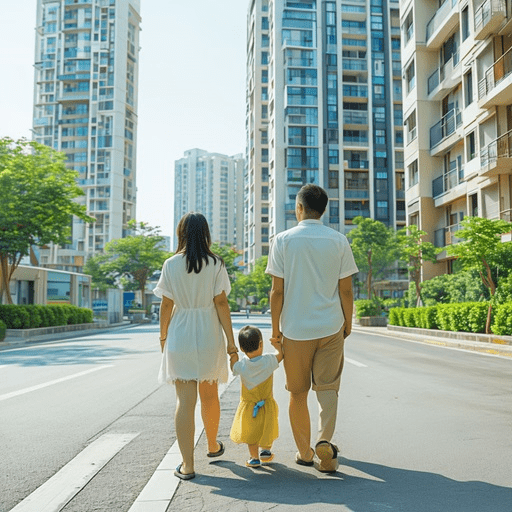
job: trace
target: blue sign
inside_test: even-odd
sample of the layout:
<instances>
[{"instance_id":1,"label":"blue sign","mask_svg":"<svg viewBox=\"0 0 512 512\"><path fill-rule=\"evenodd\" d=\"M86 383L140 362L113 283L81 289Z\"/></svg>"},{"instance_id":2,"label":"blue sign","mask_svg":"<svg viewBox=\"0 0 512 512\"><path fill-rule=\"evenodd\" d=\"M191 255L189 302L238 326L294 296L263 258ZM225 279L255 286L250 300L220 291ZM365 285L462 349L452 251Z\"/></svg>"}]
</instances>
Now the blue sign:
<instances>
[{"instance_id":1,"label":"blue sign","mask_svg":"<svg viewBox=\"0 0 512 512\"><path fill-rule=\"evenodd\" d=\"M101 300L97 299L92 301L92 308L95 313L103 312L108 311L108 302L105 300Z\"/></svg>"},{"instance_id":2,"label":"blue sign","mask_svg":"<svg viewBox=\"0 0 512 512\"><path fill-rule=\"evenodd\" d=\"M133 307L133 303L135 299L135 293L133 292L123 292L123 308L126 315L126 311L132 307Z\"/></svg>"}]
</instances>

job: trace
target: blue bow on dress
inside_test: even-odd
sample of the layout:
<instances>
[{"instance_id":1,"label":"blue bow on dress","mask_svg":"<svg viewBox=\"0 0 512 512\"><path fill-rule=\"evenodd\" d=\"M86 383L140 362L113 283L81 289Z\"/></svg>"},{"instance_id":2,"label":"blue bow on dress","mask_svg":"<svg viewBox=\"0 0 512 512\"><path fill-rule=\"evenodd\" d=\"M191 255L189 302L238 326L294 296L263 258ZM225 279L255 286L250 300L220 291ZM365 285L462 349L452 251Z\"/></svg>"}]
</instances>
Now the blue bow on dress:
<instances>
[{"instance_id":1,"label":"blue bow on dress","mask_svg":"<svg viewBox=\"0 0 512 512\"><path fill-rule=\"evenodd\" d=\"M260 400L262 401L257 402L254 407L252 416L254 417L255 419L261 407L265 404L265 400Z\"/></svg>"}]
</instances>

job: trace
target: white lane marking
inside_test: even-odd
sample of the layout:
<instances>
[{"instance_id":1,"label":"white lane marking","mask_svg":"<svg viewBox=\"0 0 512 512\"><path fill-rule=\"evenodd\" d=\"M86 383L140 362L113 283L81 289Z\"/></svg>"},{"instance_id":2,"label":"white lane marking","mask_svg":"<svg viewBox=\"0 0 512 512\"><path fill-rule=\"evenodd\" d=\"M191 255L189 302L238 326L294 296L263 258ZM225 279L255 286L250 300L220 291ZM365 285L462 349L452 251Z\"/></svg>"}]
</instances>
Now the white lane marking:
<instances>
[{"instance_id":1,"label":"white lane marking","mask_svg":"<svg viewBox=\"0 0 512 512\"><path fill-rule=\"evenodd\" d=\"M98 367L81 372L58 379L53 380L48 382L9 393L0 396L0 401L6 400L12 398L34 391L79 377L101 370L107 368L114 366L112 365L104 365Z\"/></svg>"},{"instance_id":2,"label":"white lane marking","mask_svg":"<svg viewBox=\"0 0 512 512\"><path fill-rule=\"evenodd\" d=\"M176 440L171 447L152 476L131 507L128 512L165 512L174 496L180 480L174 476L174 470L182 461L181 454ZM202 423L199 399L197 405L195 412L195 422L196 426ZM230 373L230 378L227 383L219 385L219 396L221 396L235 377ZM202 434L204 429L196 428L194 440L195 447Z\"/></svg>"},{"instance_id":3,"label":"white lane marking","mask_svg":"<svg viewBox=\"0 0 512 512\"><path fill-rule=\"evenodd\" d=\"M345 360L349 363L354 365L358 367L365 368L368 366L364 364L352 359L348 358L345 357Z\"/></svg>"},{"instance_id":4,"label":"white lane marking","mask_svg":"<svg viewBox=\"0 0 512 512\"><path fill-rule=\"evenodd\" d=\"M128 433L124 434L105 434L89 445L51 478L11 510L10 512L56 512L61 511L69 502L121 449L137 437L140 433Z\"/></svg>"}]
</instances>

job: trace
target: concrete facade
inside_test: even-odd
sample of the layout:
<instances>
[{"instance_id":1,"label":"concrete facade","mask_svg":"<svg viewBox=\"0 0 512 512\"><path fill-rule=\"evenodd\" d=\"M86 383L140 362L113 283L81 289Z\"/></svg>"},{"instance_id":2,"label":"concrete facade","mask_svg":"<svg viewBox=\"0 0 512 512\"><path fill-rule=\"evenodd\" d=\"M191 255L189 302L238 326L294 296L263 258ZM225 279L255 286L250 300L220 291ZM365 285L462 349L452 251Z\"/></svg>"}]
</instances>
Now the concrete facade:
<instances>
[{"instance_id":1,"label":"concrete facade","mask_svg":"<svg viewBox=\"0 0 512 512\"><path fill-rule=\"evenodd\" d=\"M67 154L67 166L78 172L78 182L86 194L78 200L86 205L88 214L96 218L96 222L88 225L75 218L72 225L72 241L67 247L47 247L41 251L40 264L57 269L80 270L87 257L102 250L107 242L127 235L127 222L136 216L136 159L140 8L140 0L38 0L35 57L33 139Z\"/></svg>"}]
</instances>

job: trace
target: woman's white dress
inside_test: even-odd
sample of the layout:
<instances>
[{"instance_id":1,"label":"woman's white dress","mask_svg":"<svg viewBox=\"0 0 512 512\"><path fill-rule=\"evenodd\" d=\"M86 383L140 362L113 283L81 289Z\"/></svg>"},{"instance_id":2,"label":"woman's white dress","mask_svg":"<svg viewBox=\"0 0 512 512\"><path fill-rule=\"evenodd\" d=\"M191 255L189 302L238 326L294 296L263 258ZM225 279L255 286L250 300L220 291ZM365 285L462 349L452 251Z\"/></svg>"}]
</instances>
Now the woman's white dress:
<instances>
[{"instance_id":1,"label":"woman's white dress","mask_svg":"<svg viewBox=\"0 0 512 512\"><path fill-rule=\"evenodd\" d=\"M187 380L227 382L228 377L227 354L227 345L214 303L213 298L224 291L228 295L231 288L229 279L225 266L219 261L214 264L213 259L209 257L209 264L203 266L199 274L187 272L185 255L177 254L164 262L160 279L154 291L155 295L161 298L165 296L174 301L175 307L163 352L158 381L172 383L177 380Z\"/></svg>"}]
</instances>

